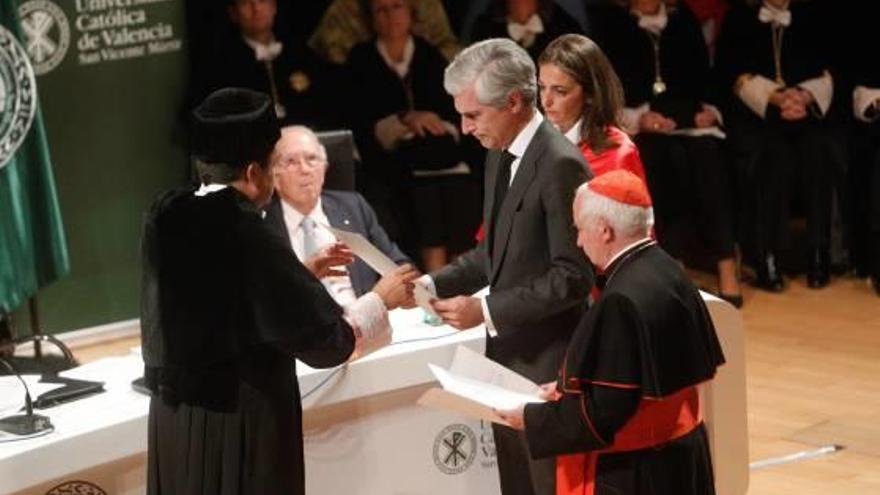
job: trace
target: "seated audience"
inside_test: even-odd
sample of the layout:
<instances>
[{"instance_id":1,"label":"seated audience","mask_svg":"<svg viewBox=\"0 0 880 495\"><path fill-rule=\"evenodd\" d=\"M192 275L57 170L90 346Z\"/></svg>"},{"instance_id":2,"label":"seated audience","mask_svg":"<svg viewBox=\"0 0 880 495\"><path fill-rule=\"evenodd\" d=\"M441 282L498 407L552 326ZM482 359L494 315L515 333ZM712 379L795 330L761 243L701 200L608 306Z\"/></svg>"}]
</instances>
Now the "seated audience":
<instances>
[{"instance_id":1,"label":"seated audience","mask_svg":"<svg viewBox=\"0 0 880 495\"><path fill-rule=\"evenodd\" d=\"M833 181L841 161L836 157L832 123L828 117L831 108L835 82L830 72L829 45L823 34L822 21L809 1L768 0L734 8L727 14L717 45L717 67L721 75L721 85L729 94L729 104L725 115L731 134L738 171L741 176L743 207L748 208L743 235L754 259L758 287L774 292L784 290L784 281L779 266L779 253L790 247L789 233L793 199L800 199L806 211L808 257L807 262L807 281L810 288L822 288L830 282L830 242Z\"/></svg>"},{"instance_id":2,"label":"seated audience","mask_svg":"<svg viewBox=\"0 0 880 495\"><path fill-rule=\"evenodd\" d=\"M350 51L358 43L369 40L372 36L369 16L364 14L363 0L333 0L308 42L322 57L336 64L345 64ZM413 32L426 40L440 51L446 59L451 59L460 49L458 41L450 26L443 4L440 0L415 0L411 6L414 12Z\"/></svg>"},{"instance_id":3,"label":"seated audience","mask_svg":"<svg viewBox=\"0 0 880 495\"><path fill-rule=\"evenodd\" d=\"M493 0L492 5L474 21L472 36L472 42L492 38L509 38L515 41L535 59L554 38L566 33L582 33L583 29L577 21L552 0Z\"/></svg>"},{"instance_id":4,"label":"seated audience","mask_svg":"<svg viewBox=\"0 0 880 495\"><path fill-rule=\"evenodd\" d=\"M709 104L710 72L708 51L698 22L684 2L670 8L661 0L633 0L625 7L605 8L598 20L598 42L614 66L622 82L625 96L624 126L635 138L645 169L654 205L655 232L659 242L672 256L692 262L707 260L718 272L718 295L738 307L742 302L735 260L735 248L726 161L722 151L721 115L716 107Z\"/></svg>"},{"instance_id":5,"label":"seated audience","mask_svg":"<svg viewBox=\"0 0 880 495\"><path fill-rule=\"evenodd\" d=\"M451 97L442 88L445 60L438 50L412 32L412 9L408 0L370 0L363 3L375 35L373 40L359 44L352 49L347 65L348 79L352 84L351 121L363 160L363 180L359 186L377 210L383 222L406 248L418 247L423 267L429 270L445 265L449 256L470 246L470 236L479 220L479 190L467 164L467 150L456 127L457 120Z\"/></svg>"},{"instance_id":6,"label":"seated audience","mask_svg":"<svg viewBox=\"0 0 880 495\"><path fill-rule=\"evenodd\" d=\"M276 33L276 21L277 7L276 0L227 0L227 13L233 27L204 56L208 59L201 65L202 71L192 74L198 93L207 93L217 88L230 86L254 89L272 96L276 114L282 123L291 122L304 123L316 128L326 129L338 127L340 123L331 109L336 85L332 67L321 60L302 43L280 38Z\"/></svg>"}]
</instances>

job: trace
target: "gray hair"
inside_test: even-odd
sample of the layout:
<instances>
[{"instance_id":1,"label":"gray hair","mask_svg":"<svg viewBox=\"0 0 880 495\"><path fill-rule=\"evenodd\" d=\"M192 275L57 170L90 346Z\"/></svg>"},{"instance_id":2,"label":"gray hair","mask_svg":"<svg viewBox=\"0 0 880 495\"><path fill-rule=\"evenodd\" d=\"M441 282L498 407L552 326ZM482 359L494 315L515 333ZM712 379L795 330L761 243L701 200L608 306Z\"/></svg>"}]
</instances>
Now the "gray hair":
<instances>
[{"instance_id":1,"label":"gray hair","mask_svg":"<svg viewBox=\"0 0 880 495\"><path fill-rule=\"evenodd\" d=\"M327 154L325 146L320 141L316 133L309 127L302 125L290 125L282 128L281 131L282 135L285 133L298 133L306 135L316 143L318 150L319 156L324 160L326 165L327 159Z\"/></svg>"},{"instance_id":2,"label":"gray hair","mask_svg":"<svg viewBox=\"0 0 880 495\"><path fill-rule=\"evenodd\" d=\"M501 107L505 105L510 92L518 91L526 104L535 105L537 96L536 68L533 60L526 51L510 39L489 39L472 45L460 52L445 69L444 88L449 94L454 96L465 90L469 85L474 84L477 99L481 104Z\"/></svg>"},{"instance_id":3,"label":"gray hair","mask_svg":"<svg viewBox=\"0 0 880 495\"><path fill-rule=\"evenodd\" d=\"M621 237L637 239L649 235L653 222L653 211L651 207L643 207L621 203L591 190L588 183L584 183L577 189L576 198L580 198L580 207L576 213L582 221L586 221L589 217L597 217L605 219L614 231Z\"/></svg>"}]
</instances>

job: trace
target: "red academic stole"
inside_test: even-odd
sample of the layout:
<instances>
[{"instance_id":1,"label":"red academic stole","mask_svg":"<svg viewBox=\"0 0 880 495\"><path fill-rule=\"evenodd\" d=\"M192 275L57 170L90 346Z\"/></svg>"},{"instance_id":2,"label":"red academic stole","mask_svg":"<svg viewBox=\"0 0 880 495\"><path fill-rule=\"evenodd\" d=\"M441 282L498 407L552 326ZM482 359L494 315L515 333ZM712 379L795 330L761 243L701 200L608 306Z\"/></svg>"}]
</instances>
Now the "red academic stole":
<instances>
[{"instance_id":1,"label":"red academic stole","mask_svg":"<svg viewBox=\"0 0 880 495\"><path fill-rule=\"evenodd\" d=\"M662 399L642 398L636 413L616 434L612 445L601 450L582 453L558 456L556 469L557 495L593 495L597 460L601 453L621 452L639 450L656 446L684 436L698 426L701 420L699 393L696 386L691 386Z\"/></svg>"}]
</instances>

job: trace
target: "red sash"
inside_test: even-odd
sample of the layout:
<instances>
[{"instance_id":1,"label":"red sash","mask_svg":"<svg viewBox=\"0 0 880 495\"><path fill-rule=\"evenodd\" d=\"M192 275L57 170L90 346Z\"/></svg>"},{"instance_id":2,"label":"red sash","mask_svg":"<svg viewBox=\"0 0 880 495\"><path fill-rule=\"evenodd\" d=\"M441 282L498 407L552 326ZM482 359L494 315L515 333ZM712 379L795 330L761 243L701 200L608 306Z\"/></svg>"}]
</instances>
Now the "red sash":
<instances>
[{"instance_id":1,"label":"red sash","mask_svg":"<svg viewBox=\"0 0 880 495\"><path fill-rule=\"evenodd\" d=\"M639 450L657 446L688 434L701 423L699 392L696 386L691 386L662 399L642 398L636 413L616 434L612 445L601 450L582 453L558 456L556 469L557 495L593 495L597 460L600 453L620 452Z\"/></svg>"}]
</instances>

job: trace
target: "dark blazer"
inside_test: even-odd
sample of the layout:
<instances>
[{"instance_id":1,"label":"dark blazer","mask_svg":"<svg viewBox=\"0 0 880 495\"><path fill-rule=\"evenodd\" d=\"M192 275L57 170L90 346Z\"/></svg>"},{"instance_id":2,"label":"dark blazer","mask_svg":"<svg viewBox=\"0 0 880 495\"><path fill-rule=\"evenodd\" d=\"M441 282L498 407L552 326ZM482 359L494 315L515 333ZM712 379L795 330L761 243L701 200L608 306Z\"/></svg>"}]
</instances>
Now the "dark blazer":
<instances>
[{"instance_id":1,"label":"dark blazer","mask_svg":"<svg viewBox=\"0 0 880 495\"><path fill-rule=\"evenodd\" d=\"M324 190L321 195L323 209L332 227L358 233L362 235L381 251L398 264L412 262L388 236L378 221L372 208L360 194L353 192ZM381 277L361 259L357 258L348 268L354 292L358 297L370 291ZM266 209L266 221L271 229L283 237L288 246L292 248L284 219L280 198L276 194Z\"/></svg>"},{"instance_id":2,"label":"dark blazer","mask_svg":"<svg viewBox=\"0 0 880 495\"><path fill-rule=\"evenodd\" d=\"M576 188L592 176L581 153L548 122L544 120L527 148L497 218L491 217L500 151L490 150L486 160L484 216L488 234L476 247L432 275L439 297L448 297L475 292L488 284L492 287L486 303L499 336L487 340L486 356L539 383L555 379L570 336L586 307L587 295L593 283L593 274L588 260L576 245L576 233L572 218L572 202ZM493 245L493 253L487 253L489 245Z\"/></svg>"}]
</instances>

